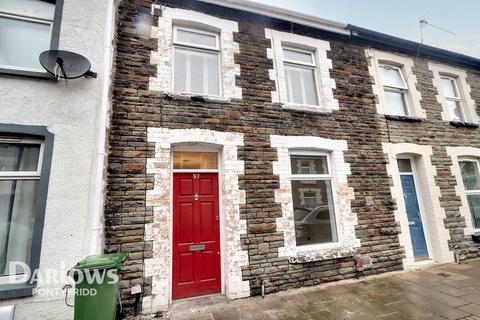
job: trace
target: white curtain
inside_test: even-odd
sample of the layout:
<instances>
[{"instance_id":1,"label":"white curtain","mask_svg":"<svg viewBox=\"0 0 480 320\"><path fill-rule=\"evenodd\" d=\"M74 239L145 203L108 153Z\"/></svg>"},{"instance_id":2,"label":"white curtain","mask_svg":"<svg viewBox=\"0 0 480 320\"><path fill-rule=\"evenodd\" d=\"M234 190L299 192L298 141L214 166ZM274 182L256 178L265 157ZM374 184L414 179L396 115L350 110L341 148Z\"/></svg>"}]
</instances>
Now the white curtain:
<instances>
[{"instance_id":1,"label":"white curtain","mask_svg":"<svg viewBox=\"0 0 480 320\"><path fill-rule=\"evenodd\" d=\"M35 218L35 203L38 180L21 180L13 179L11 180L0 180L0 275L13 274L15 270L8 270L8 264L12 261L21 261L29 264L33 229ZM15 155L17 159L17 171L35 170L38 162L38 152L39 148L36 146L28 146L22 147L19 145L19 152ZM11 157L13 156L10 152L7 156Z\"/></svg>"}]
</instances>

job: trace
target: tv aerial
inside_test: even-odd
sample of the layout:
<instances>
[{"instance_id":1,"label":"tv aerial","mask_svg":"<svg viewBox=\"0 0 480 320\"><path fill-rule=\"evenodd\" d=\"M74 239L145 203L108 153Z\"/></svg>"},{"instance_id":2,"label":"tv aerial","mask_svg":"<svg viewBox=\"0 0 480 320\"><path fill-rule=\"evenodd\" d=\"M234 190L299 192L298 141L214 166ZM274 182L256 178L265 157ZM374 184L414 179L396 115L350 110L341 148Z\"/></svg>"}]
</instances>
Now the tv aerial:
<instances>
[{"instance_id":1,"label":"tv aerial","mask_svg":"<svg viewBox=\"0 0 480 320\"><path fill-rule=\"evenodd\" d=\"M91 78L96 78L98 74L90 70L91 64L88 59L81 55L73 52L61 50L48 50L41 53L39 57L40 63L45 70L51 74L58 80L61 78L64 79L66 84L69 79L77 79L82 77Z\"/></svg>"}]
</instances>

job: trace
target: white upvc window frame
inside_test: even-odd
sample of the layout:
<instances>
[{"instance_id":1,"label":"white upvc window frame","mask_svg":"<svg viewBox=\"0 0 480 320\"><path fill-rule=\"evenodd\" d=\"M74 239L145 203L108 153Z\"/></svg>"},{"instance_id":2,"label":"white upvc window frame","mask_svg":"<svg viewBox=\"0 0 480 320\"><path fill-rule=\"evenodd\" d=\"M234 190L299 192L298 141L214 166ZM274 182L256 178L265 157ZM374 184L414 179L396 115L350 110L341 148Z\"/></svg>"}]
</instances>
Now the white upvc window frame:
<instances>
[{"instance_id":1,"label":"white upvc window frame","mask_svg":"<svg viewBox=\"0 0 480 320\"><path fill-rule=\"evenodd\" d=\"M49 44L47 49L50 49L50 44L52 40L52 34L54 19L45 19L47 18L32 15L28 15L22 14L9 10L1 9L0 7L0 17L3 17L9 19L21 21L25 21L32 22L40 24L49 25ZM35 68L21 67L12 65L8 65L0 64L0 68L14 70L23 71L40 72L44 72L43 68Z\"/></svg>"},{"instance_id":2,"label":"white upvc window frame","mask_svg":"<svg viewBox=\"0 0 480 320\"><path fill-rule=\"evenodd\" d=\"M308 54L311 56L312 63L310 63L294 60L286 59L284 54L283 57L283 62L285 71L285 75L287 91L288 103L292 105L303 106L312 106L316 107L320 106L320 97L318 85L317 70L317 66L315 56L315 51L313 50L302 49L286 45L282 45L282 51L285 50L298 52ZM290 84L289 77L286 70L288 66L291 66L311 70L313 71L313 79L315 87L315 93L317 104L313 105L306 103L306 94L305 90L302 93L302 99L305 103L297 103L293 102L292 88ZM305 89L303 83L302 82L302 88ZM303 77L301 81L303 82Z\"/></svg>"},{"instance_id":3,"label":"white upvc window frame","mask_svg":"<svg viewBox=\"0 0 480 320\"><path fill-rule=\"evenodd\" d=\"M220 51L220 44L219 37L220 39L219 33L207 31L201 29L197 29L186 27L176 25L176 26L173 27L173 42L175 45L179 45L193 48L197 48L215 51ZM179 41L178 38L178 30L183 30L188 32L206 35L210 36L214 36L216 41L215 40L216 44L214 47L201 45L199 44L187 42Z\"/></svg>"},{"instance_id":4,"label":"white upvc window frame","mask_svg":"<svg viewBox=\"0 0 480 320\"><path fill-rule=\"evenodd\" d=\"M44 147L44 141L40 140L24 138L0 138L0 144L37 144L40 146L38 162L36 171L0 171L0 180L13 180L11 179L20 180L39 180L41 175L42 163L43 159Z\"/></svg>"},{"instance_id":5,"label":"white upvc window frame","mask_svg":"<svg viewBox=\"0 0 480 320\"><path fill-rule=\"evenodd\" d=\"M480 175L480 162L478 158L466 157L460 157L459 159L458 157L458 162L459 168L460 166L460 162L473 162L477 164L477 170ZM460 173L463 184L464 189L466 196L471 195L480 195L480 189L478 190L467 190L465 183L463 181L463 177L462 173L460 169ZM476 232L480 232L480 228L476 228L475 226L475 222L472 215L471 211L470 212L470 219L472 219L472 225L475 233ZM469 202L467 207L471 210Z\"/></svg>"},{"instance_id":6,"label":"white upvc window frame","mask_svg":"<svg viewBox=\"0 0 480 320\"><path fill-rule=\"evenodd\" d=\"M403 87L400 87L385 85L380 70L380 76L384 93L387 91L391 92L400 93L404 104L405 112L405 116L410 116L411 113L407 97L409 88L404 76L403 71L403 67L396 66L383 62L379 62L379 68L389 68L397 71L399 74L404 85ZM386 114L391 115L390 110L387 99L385 99L387 104L387 110Z\"/></svg>"},{"instance_id":7,"label":"white upvc window frame","mask_svg":"<svg viewBox=\"0 0 480 320\"><path fill-rule=\"evenodd\" d=\"M459 90L458 83L457 84L458 79L455 77L449 75L441 74L440 75L440 80L450 80L453 84L453 88L457 96L453 97L447 96L443 89L443 85L442 88L442 93L446 101L453 101L457 103L458 104L461 118L460 121L466 121L466 118L465 111L463 108L462 98Z\"/></svg>"},{"instance_id":8,"label":"white upvc window frame","mask_svg":"<svg viewBox=\"0 0 480 320\"><path fill-rule=\"evenodd\" d=\"M335 230L337 241L333 242L313 244L303 245L295 245L296 249L300 251L310 251L319 250L337 247L342 241L342 235L340 231L339 218L338 210L336 205L337 201L336 196L336 180L332 168L331 152L319 151L309 151L293 149L289 151L289 160L291 164L292 155L293 156L326 157L327 169L328 174L294 174L290 172L290 183L293 181L316 181L320 180L325 181L330 181L333 211L333 213L335 218L334 225L331 220L331 228L335 227Z\"/></svg>"},{"instance_id":9,"label":"white upvc window frame","mask_svg":"<svg viewBox=\"0 0 480 320\"><path fill-rule=\"evenodd\" d=\"M221 69L222 61L220 45L220 34L215 32L205 31L204 30L191 28L179 26L173 26L173 40L172 73L172 90L181 93L191 95L198 95L218 97L222 97L222 74ZM187 91L179 91L175 90L175 51L177 48L181 50L188 51L194 51L207 53L212 54L217 54L218 58L218 63L217 68L219 80L218 83L218 95L206 93L208 90L206 81L203 82L203 93L194 93L189 90L190 85L189 80L186 84ZM214 47L201 45L193 43L180 41L177 40L177 36L178 30L184 30L188 32L214 36L216 37L216 46ZM187 66L187 73L189 72L189 68ZM187 80L188 80L189 76L187 76Z\"/></svg>"}]
</instances>

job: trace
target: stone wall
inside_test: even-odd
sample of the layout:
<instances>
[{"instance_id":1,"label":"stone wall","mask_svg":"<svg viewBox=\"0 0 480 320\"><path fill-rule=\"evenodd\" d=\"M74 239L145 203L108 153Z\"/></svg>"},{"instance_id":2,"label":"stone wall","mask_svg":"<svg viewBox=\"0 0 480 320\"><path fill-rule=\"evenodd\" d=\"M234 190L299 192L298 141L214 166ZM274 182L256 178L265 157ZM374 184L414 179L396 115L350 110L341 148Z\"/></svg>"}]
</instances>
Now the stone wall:
<instances>
[{"instance_id":1,"label":"stone wall","mask_svg":"<svg viewBox=\"0 0 480 320\"><path fill-rule=\"evenodd\" d=\"M239 52L234 57L241 70L234 85L242 89L242 98L225 101L205 100L200 97L186 97L149 90L149 78L157 76L157 66L150 64L151 52L158 52L158 39L142 39L135 34L133 22L137 14L151 14L151 0L125 0L120 4L119 13L114 101L110 139L108 190L106 212L106 251L122 251L130 253L130 258L122 273L123 300L127 310L131 310L133 303L128 288L137 283L142 285L146 297L151 294L152 278L144 275L144 260L152 258L152 241L145 239L145 225L153 222L153 208L147 205L146 196L153 187L153 175L146 172L146 162L155 157L154 145L147 141L147 128L200 129L243 134L244 144L238 147L238 159L244 161L244 174L239 176L239 187L245 192L246 202L240 206L240 219L246 220L247 233L241 236L242 250L248 251L249 265L242 267L243 281L249 281L252 296L260 293L263 281L267 293L325 282L402 269L402 260L405 256L398 237L400 230L394 214L395 206L390 190L391 179L388 175L382 142L405 142L433 145L432 165L438 170L435 179L441 193L440 202L446 213L445 225L450 229L450 248L463 249L465 258L476 256L478 249L463 235L464 219L459 213L459 197L455 193L456 180L450 173L451 161L445 150L446 145L476 145L480 141L476 130L452 127L440 119L441 107L436 100L432 77L425 60L415 59L413 68L422 97L422 107L427 111L427 120L420 123L386 122L384 116L377 114L376 97L372 90L373 80L369 73L364 43L350 43L348 38L276 20L267 19L251 14L200 3L169 0L164 5L194 10L221 18L238 22L238 32L233 32L233 40L239 45ZM282 217L282 204L275 199L275 193L280 187L279 176L273 171L273 165L277 160L277 149L271 146L271 136L312 136L348 142L343 158L350 166L350 172L347 176L348 187L354 190L350 206L357 218L356 237L361 242L356 255L369 255L373 262L372 267L361 272L355 270L354 256L301 263L290 263L288 257L280 256L278 249L285 246L283 233L277 225L278 219ZM328 41L330 46L327 56L331 61L330 77L334 79L336 86L333 90L334 99L338 100L338 109L329 114L323 114L286 110L278 103L272 103L272 94L276 89L274 81L270 80L269 70L273 68L273 61L266 55L272 44L265 36L265 28L296 33ZM478 73L468 71L473 100L480 101L480 85ZM153 16L154 25L159 16Z\"/></svg>"}]
</instances>

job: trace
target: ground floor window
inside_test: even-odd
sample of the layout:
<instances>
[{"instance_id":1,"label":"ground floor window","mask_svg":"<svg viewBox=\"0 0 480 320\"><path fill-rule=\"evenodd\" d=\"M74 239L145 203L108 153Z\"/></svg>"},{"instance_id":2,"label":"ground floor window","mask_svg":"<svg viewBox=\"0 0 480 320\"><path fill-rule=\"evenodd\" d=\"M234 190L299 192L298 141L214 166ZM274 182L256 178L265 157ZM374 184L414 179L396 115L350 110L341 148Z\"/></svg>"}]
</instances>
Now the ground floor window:
<instances>
[{"instance_id":1,"label":"ground floor window","mask_svg":"<svg viewBox=\"0 0 480 320\"><path fill-rule=\"evenodd\" d=\"M333 197L333 178L331 172L329 154L325 153L311 154L293 153L290 158L291 162L291 184L294 214L296 243L298 246L319 244L337 242L337 233L334 202Z\"/></svg>"},{"instance_id":2,"label":"ground floor window","mask_svg":"<svg viewBox=\"0 0 480 320\"><path fill-rule=\"evenodd\" d=\"M43 150L43 141L15 138L16 139L0 140L0 276L15 275L16 271L9 267L10 262L22 262L29 264L30 260L33 232L35 221L35 212L38 186L40 178L41 166L41 154Z\"/></svg>"},{"instance_id":3,"label":"ground floor window","mask_svg":"<svg viewBox=\"0 0 480 320\"><path fill-rule=\"evenodd\" d=\"M473 221L474 229L480 229L480 182L479 163L478 159L463 159L459 161L460 170L462 175L465 190L469 206Z\"/></svg>"}]
</instances>

